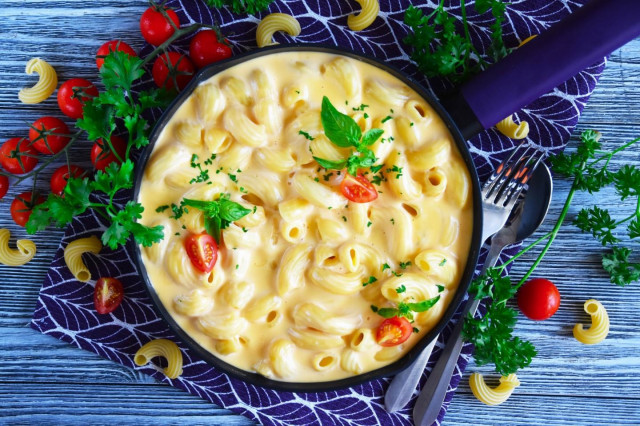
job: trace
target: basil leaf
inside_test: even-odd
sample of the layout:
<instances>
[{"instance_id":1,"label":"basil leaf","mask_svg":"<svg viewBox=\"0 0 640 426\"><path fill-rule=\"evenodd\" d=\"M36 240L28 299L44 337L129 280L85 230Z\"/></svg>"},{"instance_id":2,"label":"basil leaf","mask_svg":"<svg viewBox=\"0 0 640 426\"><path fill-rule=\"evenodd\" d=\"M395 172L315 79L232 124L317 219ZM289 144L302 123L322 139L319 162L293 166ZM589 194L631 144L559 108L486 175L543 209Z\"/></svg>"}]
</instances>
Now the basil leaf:
<instances>
[{"instance_id":1,"label":"basil leaf","mask_svg":"<svg viewBox=\"0 0 640 426\"><path fill-rule=\"evenodd\" d=\"M424 312L428 310L436 304L440 299L440 295L439 295L431 299L426 300L416 303L408 303L407 305L412 311L417 312Z\"/></svg>"},{"instance_id":2,"label":"basil leaf","mask_svg":"<svg viewBox=\"0 0 640 426\"><path fill-rule=\"evenodd\" d=\"M394 308L382 308L378 309L377 313L384 318L391 318L398 315L398 309Z\"/></svg>"},{"instance_id":3,"label":"basil leaf","mask_svg":"<svg viewBox=\"0 0 640 426\"><path fill-rule=\"evenodd\" d=\"M330 169L334 169L341 170L347 165L347 161L343 160L344 161L333 161L320 158L316 157L313 157L318 163L320 166L328 170Z\"/></svg>"},{"instance_id":4,"label":"basil leaf","mask_svg":"<svg viewBox=\"0 0 640 426\"><path fill-rule=\"evenodd\" d=\"M221 218L231 222L238 220L247 215L251 210L246 208L239 204L235 202L222 198L218 201L219 205L219 214Z\"/></svg>"},{"instance_id":5,"label":"basil leaf","mask_svg":"<svg viewBox=\"0 0 640 426\"><path fill-rule=\"evenodd\" d=\"M362 135L361 129L355 121L349 116L341 113L333 106L328 98L324 96L322 101L321 120L325 134L329 140L338 146L343 147L357 146Z\"/></svg>"},{"instance_id":6,"label":"basil leaf","mask_svg":"<svg viewBox=\"0 0 640 426\"><path fill-rule=\"evenodd\" d=\"M205 228L206 232L214 238L218 244L220 243L221 227L222 229L221 222L221 218L218 216L213 216L205 215Z\"/></svg>"},{"instance_id":7,"label":"basil leaf","mask_svg":"<svg viewBox=\"0 0 640 426\"><path fill-rule=\"evenodd\" d=\"M382 129L374 128L369 130L363 135L361 144L365 146L369 146L376 142L384 132Z\"/></svg>"}]
</instances>

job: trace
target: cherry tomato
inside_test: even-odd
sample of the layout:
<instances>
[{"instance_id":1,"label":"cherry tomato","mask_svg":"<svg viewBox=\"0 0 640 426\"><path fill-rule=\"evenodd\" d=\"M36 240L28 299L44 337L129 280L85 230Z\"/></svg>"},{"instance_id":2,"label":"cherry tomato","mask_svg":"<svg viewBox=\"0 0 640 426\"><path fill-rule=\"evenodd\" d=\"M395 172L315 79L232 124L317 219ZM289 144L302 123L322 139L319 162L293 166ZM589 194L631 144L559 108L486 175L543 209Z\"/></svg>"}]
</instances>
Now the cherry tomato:
<instances>
[{"instance_id":1,"label":"cherry tomato","mask_svg":"<svg viewBox=\"0 0 640 426\"><path fill-rule=\"evenodd\" d=\"M218 257L218 247L213 237L206 233L199 234L193 234L186 238L185 243L185 248L192 263L195 268L205 273L210 272L214 267Z\"/></svg>"},{"instance_id":2,"label":"cherry tomato","mask_svg":"<svg viewBox=\"0 0 640 426\"><path fill-rule=\"evenodd\" d=\"M98 95L98 90L92 83L84 79L76 78L67 81L60 86L57 96L58 104L62 112L69 117L73 119L78 119L83 117L83 110L85 102Z\"/></svg>"},{"instance_id":3,"label":"cherry tomato","mask_svg":"<svg viewBox=\"0 0 640 426\"><path fill-rule=\"evenodd\" d=\"M12 202L10 208L10 212L14 222L20 226L24 227L28 220L32 212L33 207L44 202L46 198L40 196L34 201L32 201L33 193L30 191L19 194Z\"/></svg>"},{"instance_id":4,"label":"cherry tomato","mask_svg":"<svg viewBox=\"0 0 640 426\"><path fill-rule=\"evenodd\" d=\"M122 284L118 279L108 277L106 278L101 278L97 280L94 291L94 303L96 310L100 314L108 314L115 310L120 304L124 296L124 292Z\"/></svg>"},{"instance_id":5,"label":"cherry tomato","mask_svg":"<svg viewBox=\"0 0 640 426\"><path fill-rule=\"evenodd\" d=\"M9 180L7 176L1 175L0 176L0 199L2 199L6 194L9 188Z\"/></svg>"},{"instance_id":6,"label":"cherry tomato","mask_svg":"<svg viewBox=\"0 0 640 426\"><path fill-rule=\"evenodd\" d=\"M62 195L65 188L70 175L69 170L69 166L63 165L56 170L53 174L50 181L51 187L52 192L57 195ZM75 165L70 165L71 172L72 177L78 177L85 173L85 170Z\"/></svg>"},{"instance_id":7,"label":"cherry tomato","mask_svg":"<svg viewBox=\"0 0 640 426\"><path fill-rule=\"evenodd\" d=\"M198 68L202 68L212 63L231 57L232 53L231 48L227 45L219 41L217 32L213 30L204 30L197 33L192 39L190 43L189 56L193 62Z\"/></svg>"},{"instance_id":8,"label":"cherry tomato","mask_svg":"<svg viewBox=\"0 0 640 426\"><path fill-rule=\"evenodd\" d=\"M385 319L378 328L376 335L376 339L379 345L387 347L399 345L407 340L413 331L413 328L410 323L405 317L395 317Z\"/></svg>"},{"instance_id":9,"label":"cherry tomato","mask_svg":"<svg viewBox=\"0 0 640 426\"><path fill-rule=\"evenodd\" d=\"M349 200L358 203L364 203L372 201L378 198L378 194L374 186L361 174L359 174L355 177L345 172L344 171L345 176L340 185L340 189L343 195Z\"/></svg>"},{"instance_id":10,"label":"cherry tomato","mask_svg":"<svg viewBox=\"0 0 640 426\"><path fill-rule=\"evenodd\" d=\"M95 170L103 171L109 164L115 161L119 163L123 160L126 154L127 143L122 139L116 136L111 136L110 141L119 157L116 157L107 143L105 146L103 139L98 139L94 144L91 153L91 160L94 166Z\"/></svg>"},{"instance_id":11,"label":"cherry tomato","mask_svg":"<svg viewBox=\"0 0 640 426\"><path fill-rule=\"evenodd\" d=\"M137 56L136 52L135 52L131 46L124 42L119 40L112 40L105 43L98 49L96 57L96 63L99 70L104 62L104 58L113 52L117 51L121 51L126 53L132 56Z\"/></svg>"},{"instance_id":12,"label":"cherry tomato","mask_svg":"<svg viewBox=\"0 0 640 426\"><path fill-rule=\"evenodd\" d=\"M183 89L193 77L195 70L193 63L187 57L176 52L167 52L157 57L152 68L152 73L155 84L159 87L164 87L169 90L175 87L176 81L179 90Z\"/></svg>"},{"instance_id":13,"label":"cherry tomato","mask_svg":"<svg viewBox=\"0 0 640 426\"><path fill-rule=\"evenodd\" d=\"M550 318L558 309L560 305L560 293L554 284L548 280L540 278L536 278L528 281L519 290L517 296L517 303L522 313L530 319L535 320L544 320Z\"/></svg>"},{"instance_id":14,"label":"cherry tomato","mask_svg":"<svg viewBox=\"0 0 640 426\"><path fill-rule=\"evenodd\" d=\"M180 22L176 13L171 9L165 8L161 6L150 6L142 15L140 21L140 28L143 38L149 43L155 46L157 46L165 42L174 34L175 30L168 19L162 12L164 11L178 30L180 27Z\"/></svg>"},{"instance_id":15,"label":"cherry tomato","mask_svg":"<svg viewBox=\"0 0 640 426\"><path fill-rule=\"evenodd\" d=\"M67 145L70 140L70 136L62 136L70 133L67 125L61 120L57 118L47 116L36 120L32 125L29 131L29 138L32 142L32 146L39 152L45 154L54 154L59 152Z\"/></svg>"},{"instance_id":16,"label":"cherry tomato","mask_svg":"<svg viewBox=\"0 0 640 426\"><path fill-rule=\"evenodd\" d=\"M0 149L0 162L5 170L14 174L21 174L29 172L34 169L39 160L33 156L37 155L37 151L31 146L28 139L24 138L12 138L5 142Z\"/></svg>"}]
</instances>

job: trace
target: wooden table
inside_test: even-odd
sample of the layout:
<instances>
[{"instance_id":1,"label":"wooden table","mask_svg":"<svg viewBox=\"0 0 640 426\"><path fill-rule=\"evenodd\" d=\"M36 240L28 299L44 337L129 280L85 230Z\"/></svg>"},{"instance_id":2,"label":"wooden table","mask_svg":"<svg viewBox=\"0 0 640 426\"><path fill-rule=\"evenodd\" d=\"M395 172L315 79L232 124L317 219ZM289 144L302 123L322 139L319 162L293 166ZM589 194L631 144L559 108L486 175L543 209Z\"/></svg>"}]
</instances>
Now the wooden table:
<instances>
[{"instance_id":1,"label":"wooden table","mask_svg":"<svg viewBox=\"0 0 640 426\"><path fill-rule=\"evenodd\" d=\"M562 293L562 307L552 319L538 324L521 318L517 332L535 344L539 352L532 365L519 374L522 384L508 402L496 408L481 405L471 394L465 377L445 420L445 424L640 424L640 284L619 288L610 283L600 266L601 247L589 236L568 224L535 275L551 278ZM174 388L155 382L150 378L28 328L42 281L63 232L51 229L34 237L39 251L36 258L24 267L0 267L0 423L85 424L110 423L250 424L248 420ZM17 98L19 88L35 80L24 75L24 66L31 57L39 56L50 62L58 70L60 82L75 77L96 79L94 56L98 47L107 39L122 38L138 49L142 41L138 31L138 19L147 2L122 0L87 1L83 0L3 0L0 12L0 141L26 135L27 124L46 114L60 116L54 96L41 105L29 106L20 103ZM640 135L640 43L640 38L614 53L576 131L593 128L603 131L608 146L617 146ZM582 302L593 297L601 300L608 310L612 322L609 337L597 346L584 346L573 339L571 329L576 322L588 320L582 309ZM581 205L593 204L595 198L621 216L633 211L632 204L619 205L609 190L594 197L578 196L570 213L573 217ZM0 204L0 228L10 228L14 236L25 237L25 231L15 226L9 215L9 203L17 193L28 190L30 184L24 183L18 188L13 187ZM548 231L558 214L569 187L569 182L557 179L553 202L548 219L540 233ZM88 168L88 147L80 142L70 155ZM621 156L619 163L639 162L639 146ZM533 254L517 263L515 274L529 264ZM37 185L46 191L52 168ZM468 370L489 373L491 369L471 365Z\"/></svg>"}]
</instances>

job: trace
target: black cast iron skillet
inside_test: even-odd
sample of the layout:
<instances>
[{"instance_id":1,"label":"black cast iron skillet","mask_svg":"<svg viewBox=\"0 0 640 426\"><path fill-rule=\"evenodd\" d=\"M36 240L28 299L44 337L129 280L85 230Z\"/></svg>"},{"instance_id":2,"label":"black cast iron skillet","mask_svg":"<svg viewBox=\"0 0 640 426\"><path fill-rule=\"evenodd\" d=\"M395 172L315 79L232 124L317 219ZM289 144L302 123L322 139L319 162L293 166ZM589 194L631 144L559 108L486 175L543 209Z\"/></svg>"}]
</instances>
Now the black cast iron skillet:
<instances>
[{"instance_id":1,"label":"black cast iron skillet","mask_svg":"<svg viewBox=\"0 0 640 426\"><path fill-rule=\"evenodd\" d=\"M156 308L178 337L208 363L234 377L256 385L287 391L306 392L328 391L356 385L373 379L392 375L409 366L415 358L442 330L451 319L466 293L474 272L481 244L482 212L478 177L465 141L484 128L488 128L617 48L640 34L640 0L594 0L561 23L553 27L463 86L456 92L439 103L429 91L394 68L374 58L332 46L309 44L294 44L270 47L236 56L228 60L213 64L199 72L159 119L150 137L150 143L139 159L133 198L138 199L144 170L155 143L163 129L181 105L193 92L198 85L216 74L245 61L282 52L319 52L341 55L372 65L396 77L419 94L439 115L447 127L469 171L472 181L473 231L469 253L457 291L440 321L403 357L390 365L346 379L323 382L286 382L269 379L261 375L243 370L225 362L202 347L180 327L165 308L148 277L139 248L135 255L136 262Z\"/></svg>"}]
</instances>

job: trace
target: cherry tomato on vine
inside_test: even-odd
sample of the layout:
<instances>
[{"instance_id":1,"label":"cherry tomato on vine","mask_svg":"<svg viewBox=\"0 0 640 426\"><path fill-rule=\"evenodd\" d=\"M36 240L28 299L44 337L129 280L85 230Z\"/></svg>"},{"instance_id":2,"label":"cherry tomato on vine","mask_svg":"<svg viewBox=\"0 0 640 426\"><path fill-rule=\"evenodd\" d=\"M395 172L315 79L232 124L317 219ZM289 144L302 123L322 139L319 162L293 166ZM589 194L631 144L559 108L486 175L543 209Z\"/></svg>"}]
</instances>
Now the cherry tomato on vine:
<instances>
[{"instance_id":1,"label":"cherry tomato on vine","mask_svg":"<svg viewBox=\"0 0 640 426\"><path fill-rule=\"evenodd\" d=\"M30 191L19 194L12 202L10 208L10 212L13 219L17 225L24 227L28 220L32 212L33 207L44 202L46 198L40 196L34 201L32 201L33 193Z\"/></svg>"},{"instance_id":2,"label":"cherry tomato on vine","mask_svg":"<svg viewBox=\"0 0 640 426\"><path fill-rule=\"evenodd\" d=\"M121 304L124 294L124 290L121 282L115 278L108 277L104 278L99 278L96 283L94 291L94 303L96 310L99 314L107 314L112 312Z\"/></svg>"},{"instance_id":3,"label":"cherry tomato on vine","mask_svg":"<svg viewBox=\"0 0 640 426\"><path fill-rule=\"evenodd\" d=\"M349 200L358 203L364 203L372 201L378 198L378 193L373 185L361 174L359 174L355 177L345 172L344 178L340 184L340 189L343 195Z\"/></svg>"},{"instance_id":4,"label":"cherry tomato on vine","mask_svg":"<svg viewBox=\"0 0 640 426\"><path fill-rule=\"evenodd\" d=\"M0 148L0 163L7 172L15 174L22 174L27 173L34 169L38 162L38 158L32 157L38 154L36 150L31 146L29 140L26 138L13 138L6 141Z\"/></svg>"},{"instance_id":5,"label":"cherry tomato on vine","mask_svg":"<svg viewBox=\"0 0 640 426\"><path fill-rule=\"evenodd\" d=\"M378 328L376 335L376 339L379 345L387 347L399 345L407 340L413 331L413 328L410 323L405 317L395 317L385 319Z\"/></svg>"},{"instance_id":6,"label":"cherry tomato on vine","mask_svg":"<svg viewBox=\"0 0 640 426\"><path fill-rule=\"evenodd\" d=\"M103 139L98 139L94 144L91 153L91 160L94 166L95 170L103 171L109 164L115 161L120 163L124 160L126 153L127 143L119 137L115 136L111 136L110 141L118 156L114 155L109 145L104 143Z\"/></svg>"},{"instance_id":7,"label":"cherry tomato on vine","mask_svg":"<svg viewBox=\"0 0 640 426\"><path fill-rule=\"evenodd\" d=\"M134 50L131 46L124 42L120 40L112 40L105 43L98 49L96 57L96 63L99 70L104 63L104 58L113 52L117 51L121 51L126 53L132 56L138 56Z\"/></svg>"},{"instance_id":8,"label":"cherry tomato on vine","mask_svg":"<svg viewBox=\"0 0 640 426\"><path fill-rule=\"evenodd\" d=\"M231 57L232 51L230 47L219 40L218 35L215 30L204 30L197 33L192 39L190 43L189 56L193 62L198 68L202 68L212 63Z\"/></svg>"},{"instance_id":9,"label":"cherry tomato on vine","mask_svg":"<svg viewBox=\"0 0 640 426\"><path fill-rule=\"evenodd\" d=\"M7 176L1 175L0 176L0 199L2 199L6 194L9 188L9 180Z\"/></svg>"},{"instance_id":10,"label":"cherry tomato on vine","mask_svg":"<svg viewBox=\"0 0 640 426\"><path fill-rule=\"evenodd\" d=\"M169 90L174 89L176 81L179 90L183 89L193 77L195 70L193 63L187 57L176 52L167 52L157 57L152 68L152 74L155 84L159 87L163 87Z\"/></svg>"},{"instance_id":11,"label":"cherry tomato on vine","mask_svg":"<svg viewBox=\"0 0 640 426\"><path fill-rule=\"evenodd\" d=\"M160 6L150 6L142 15L140 21L140 28L143 38L149 43L155 46L157 46L165 42L174 34L175 30L180 28L180 22L176 13L171 9ZM176 28L173 27L167 17L171 19ZM165 12L166 16L162 13Z\"/></svg>"},{"instance_id":12,"label":"cherry tomato on vine","mask_svg":"<svg viewBox=\"0 0 640 426\"><path fill-rule=\"evenodd\" d=\"M78 177L85 173L85 170L78 166L74 165L69 166L63 165L56 170L53 174L50 182L52 193L58 195L62 195L65 188L70 175L69 170L70 168L72 177Z\"/></svg>"},{"instance_id":13,"label":"cherry tomato on vine","mask_svg":"<svg viewBox=\"0 0 640 426\"><path fill-rule=\"evenodd\" d=\"M522 313L530 319L535 320L545 320L551 317L558 309L560 305L560 294L557 288L551 281L541 278L537 278L528 281L520 288L517 294L517 303Z\"/></svg>"},{"instance_id":14,"label":"cherry tomato on vine","mask_svg":"<svg viewBox=\"0 0 640 426\"><path fill-rule=\"evenodd\" d=\"M70 132L68 126L61 120L54 117L46 116L35 121L32 125L29 131L29 138L34 149L43 154L54 154L60 152L69 142L71 137L62 135L69 135Z\"/></svg>"},{"instance_id":15,"label":"cherry tomato on vine","mask_svg":"<svg viewBox=\"0 0 640 426\"><path fill-rule=\"evenodd\" d=\"M98 90L92 83L84 79L76 78L67 81L60 86L57 96L58 104L62 112L69 117L73 119L78 119L83 117L83 109L86 102L94 97L98 96Z\"/></svg>"},{"instance_id":16,"label":"cherry tomato on vine","mask_svg":"<svg viewBox=\"0 0 640 426\"><path fill-rule=\"evenodd\" d=\"M185 248L190 259L194 267L202 272L207 273L211 271L214 267L218 257L218 247L213 237L206 233L202 233L200 234L193 234L186 238L185 243Z\"/></svg>"}]
</instances>

